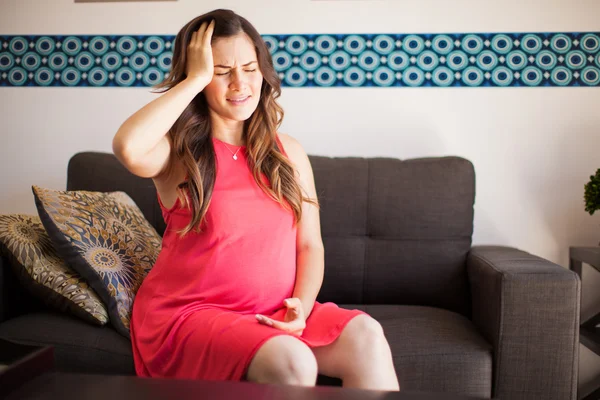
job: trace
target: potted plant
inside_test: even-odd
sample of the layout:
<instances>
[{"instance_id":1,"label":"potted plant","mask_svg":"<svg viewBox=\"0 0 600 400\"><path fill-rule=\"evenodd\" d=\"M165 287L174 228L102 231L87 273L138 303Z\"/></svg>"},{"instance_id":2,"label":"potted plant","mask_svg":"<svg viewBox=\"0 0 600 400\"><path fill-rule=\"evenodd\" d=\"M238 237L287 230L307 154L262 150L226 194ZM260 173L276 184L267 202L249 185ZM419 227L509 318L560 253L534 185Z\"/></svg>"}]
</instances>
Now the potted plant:
<instances>
[{"instance_id":1,"label":"potted plant","mask_svg":"<svg viewBox=\"0 0 600 400\"><path fill-rule=\"evenodd\" d=\"M594 175L590 176L590 181L584 185L584 190L585 209L591 216L596 211L600 210L600 167Z\"/></svg>"}]
</instances>

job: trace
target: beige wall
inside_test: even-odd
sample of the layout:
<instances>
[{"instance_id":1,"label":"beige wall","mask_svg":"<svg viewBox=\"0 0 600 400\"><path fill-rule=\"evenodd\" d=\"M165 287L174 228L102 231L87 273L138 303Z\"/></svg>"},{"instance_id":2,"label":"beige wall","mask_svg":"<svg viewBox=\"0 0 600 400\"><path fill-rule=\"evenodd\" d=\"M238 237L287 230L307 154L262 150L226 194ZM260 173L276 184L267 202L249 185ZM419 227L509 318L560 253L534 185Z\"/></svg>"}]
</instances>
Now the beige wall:
<instances>
[{"instance_id":1,"label":"beige wall","mask_svg":"<svg viewBox=\"0 0 600 400\"><path fill-rule=\"evenodd\" d=\"M596 245L600 240L600 215L586 215L583 204L583 185L600 165L600 88L359 88L284 88L280 101L286 113L281 131L298 138L309 154L336 156L385 156L405 158L459 154L475 164L477 179L474 244L488 243L515 246L567 267L569 245ZM419 33L600 31L600 2L592 0L508 1L453 0L325 1L295 0L180 0L176 2L76 3L71 0L0 0L0 34L175 34L189 19L215 8L230 8L250 20L262 34L319 33ZM145 88L31 88L0 88L0 118L3 136L0 146L0 209L4 213L36 213L30 185L65 189L67 161L75 152L89 150L110 152L112 137L125 118L157 96ZM582 309L586 316L598 310L600 278L586 267ZM582 347L581 377L582 385L600 373L600 359Z\"/></svg>"}]
</instances>

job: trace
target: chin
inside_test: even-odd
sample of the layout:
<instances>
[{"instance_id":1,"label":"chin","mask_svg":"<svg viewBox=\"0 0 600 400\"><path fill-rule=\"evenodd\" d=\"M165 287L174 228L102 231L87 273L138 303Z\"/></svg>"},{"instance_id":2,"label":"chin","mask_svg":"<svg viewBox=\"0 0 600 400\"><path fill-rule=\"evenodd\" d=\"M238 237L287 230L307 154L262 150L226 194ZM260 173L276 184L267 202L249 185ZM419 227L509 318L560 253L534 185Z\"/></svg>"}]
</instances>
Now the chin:
<instances>
[{"instance_id":1,"label":"chin","mask_svg":"<svg viewBox=\"0 0 600 400\"><path fill-rule=\"evenodd\" d=\"M257 109L253 109L251 110L243 110L246 112L239 111L241 112L233 113L228 113L227 117L230 119L238 121L244 121L248 119L253 115L256 110Z\"/></svg>"}]
</instances>

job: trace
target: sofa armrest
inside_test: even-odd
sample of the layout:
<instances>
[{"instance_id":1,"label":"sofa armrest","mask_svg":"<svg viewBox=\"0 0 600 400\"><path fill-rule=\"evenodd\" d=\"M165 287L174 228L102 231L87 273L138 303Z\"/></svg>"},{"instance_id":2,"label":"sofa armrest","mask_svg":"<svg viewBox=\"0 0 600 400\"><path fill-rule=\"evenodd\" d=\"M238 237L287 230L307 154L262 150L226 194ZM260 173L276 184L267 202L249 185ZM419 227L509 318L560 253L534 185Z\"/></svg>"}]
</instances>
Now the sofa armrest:
<instances>
[{"instance_id":1,"label":"sofa armrest","mask_svg":"<svg viewBox=\"0 0 600 400\"><path fill-rule=\"evenodd\" d=\"M579 322L581 283L577 274L558 265L518 249L501 246L473 246L467 257L467 272L472 296L472 321L486 339L494 346L494 356L493 397L500 399L576 399L579 344Z\"/></svg>"}]
</instances>

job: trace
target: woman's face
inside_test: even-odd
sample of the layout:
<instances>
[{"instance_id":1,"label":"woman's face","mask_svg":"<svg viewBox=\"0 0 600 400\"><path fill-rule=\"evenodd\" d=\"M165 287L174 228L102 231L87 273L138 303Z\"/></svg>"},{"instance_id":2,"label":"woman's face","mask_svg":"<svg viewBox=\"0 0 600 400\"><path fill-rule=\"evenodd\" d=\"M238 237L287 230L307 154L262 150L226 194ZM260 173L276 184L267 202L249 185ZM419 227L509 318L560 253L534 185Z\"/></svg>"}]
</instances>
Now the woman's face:
<instances>
[{"instance_id":1,"label":"woman's face","mask_svg":"<svg viewBox=\"0 0 600 400\"><path fill-rule=\"evenodd\" d=\"M214 66L214 77L204 91L210 111L223 119L243 122L249 118L257 107L260 97L263 77L259 67L256 53L253 42L244 32L233 37L216 39L212 45ZM236 103L231 100L247 98L243 103Z\"/></svg>"}]
</instances>

